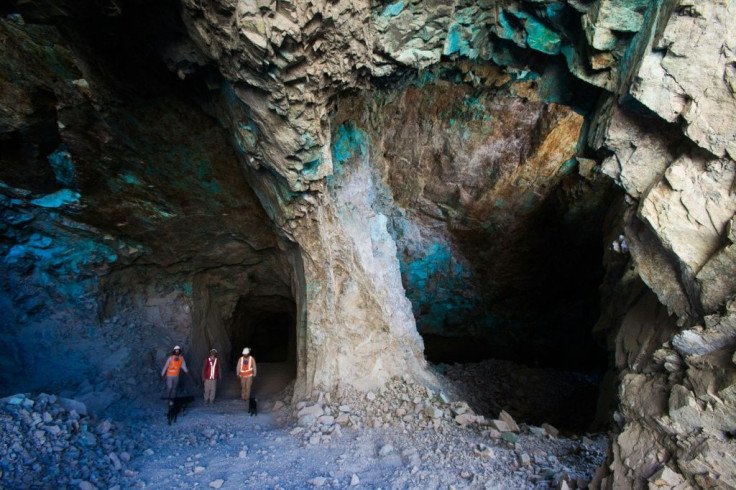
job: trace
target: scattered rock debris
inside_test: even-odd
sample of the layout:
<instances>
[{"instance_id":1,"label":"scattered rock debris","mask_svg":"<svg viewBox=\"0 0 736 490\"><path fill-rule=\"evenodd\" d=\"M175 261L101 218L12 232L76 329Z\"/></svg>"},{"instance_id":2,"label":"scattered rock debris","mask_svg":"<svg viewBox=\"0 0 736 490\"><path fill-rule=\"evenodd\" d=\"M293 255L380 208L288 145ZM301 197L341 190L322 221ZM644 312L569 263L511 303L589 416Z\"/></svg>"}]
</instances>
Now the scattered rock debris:
<instances>
[{"instance_id":1,"label":"scattered rock debris","mask_svg":"<svg viewBox=\"0 0 736 490\"><path fill-rule=\"evenodd\" d=\"M262 411L257 417L249 417L240 400L218 400L213 406L196 403L171 426L166 423L163 406L148 407L148 420L100 421L65 407L62 399L51 395L18 395L0 400L0 419L5 427L0 438L2 479L9 487L130 488L347 488L584 488L605 458L606 437L599 435L566 438L554 433L553 427L538 427L516 422L512 413L500 412L495 419L476 414L466 402L450 400L450 395L418 385L407 378L393 378L384 388L364 394L345 387L332 394L315 391L310 399L293 402L289 388L273 399L261 401Z\"/></svg>"}]
</instances>

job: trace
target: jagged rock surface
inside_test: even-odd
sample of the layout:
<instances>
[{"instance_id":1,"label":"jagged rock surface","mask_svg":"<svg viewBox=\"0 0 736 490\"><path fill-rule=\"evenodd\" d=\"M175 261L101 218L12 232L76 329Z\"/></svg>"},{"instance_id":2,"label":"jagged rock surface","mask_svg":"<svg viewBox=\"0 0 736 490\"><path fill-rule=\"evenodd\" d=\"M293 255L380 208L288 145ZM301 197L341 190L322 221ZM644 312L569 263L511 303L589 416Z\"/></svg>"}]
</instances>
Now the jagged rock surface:
<instances>
[{"instance_id":1,"label":"jagged rock surface","mask_svg":"<svg viewBox=\"0 0 736 490\"><path fill-rule=\"evenodd\" d=\"M655 486L736 487L733 453L734 193L734 2L710 0L702 2L600 0L369 3L351 1L182 2L187 36L160 42L171 71L181 79L203 81L215 96L199 99L226 129L235 149L216 163L182 172L176 152L159 162L158 145L203 155L229 146L211 119L204 118L183 129L205 135L205 149L187 138L169 138L159 125L175 127L200 110L180 105L167 119L164 102L130 122L119 105L111 111L116 86L86 61L77 62L64 37L52 27L23 26L21 16L1 21L4 45L13 42L18 49L3 51L3 310L18 329L3 337L5 352L25 334L45 330L61 313L47 310L33 298L49 294L72 308L66 318L70 327L103 327L100 316L144 319L149 327L137 337L144 344L154 338L197 344L229 342L227 322L240 296L266 284L271 295L294 298L298 329L297 397L344 381L360 389L406 374L435 383L423 360L397 250L412 252L412 240L388 225L402 222L391 212L407 202L420 204L407 211L406 229L418 236L431 229L420 212L457 225L460 217L486 219L487 204L519 184L529 195L549 196L549 179L534 185L503 178L548 176L567 156L577 156L582 180L563 188L570 196L584 190L600 169L625 191L625 211L608 231L606 313L595 328L608 334L619 390L616 412L612 415L617 424L606 473L601 470L597 483L607 488ZM426 69L449 63L457 68L457 85L503 88L529 103L566 104L588 115L589 127L568 110L547 104L556 127L568 129L540 165L522 170L501 161L498 177L488 187L414 186L413 193L402 194L401 182L387 180L388 170L405 158L412 174L421 180L423 160L400 153L382 162L370 157L370 145L358 143L344 160L339 159L343 114L335 116L336 102L348 94L366 104L360 122L378 116L370 95L355 96L355 90L404 86L403 76L415 76L420 86ZM124 16L127 10L116 4L85 12L74 2L50 2L60 9L18 1L30 20L64 23L70 16L96 20ZM458 169L438 159L438 174L459 179L473 160ZM98 288L97 280L134 291L123 299ZM244 200L210 208L221 201L212 185L232 186L225 194ZM87 246L88 262L71 260L71 270L65 269L72 250ZM195 243L182 246L179 229L201 231ZM541 155L555 131L543 130L535 148ZM30 366L36 361L33 351L7 357ZM586 128L587 136L573 152L575 128ZM94 331L93 345L110 337L103 328ZM487 72L489 62L502 68L508 79ZM112 207L105 197L126 195L122 205ZM238 157L254 196L247 189L234 159ZM68 281L72 273L82 277L82 291ZM71 286L48 288L49 277ZM149 265L140 276L127 266ZM150 364L160 362L163 351L151 354ZM444 223L432 236L448 237ZM125 272L106 274L111 263ZM142 139L144 149L127 151ZM158 168L161 172L141 173L141 168ZM154 132L160 138L150 142L145 135ZM77 208L94 202L94 210ZM207 210L198 220L191 213Z\"/></svg>"}]
</instances>

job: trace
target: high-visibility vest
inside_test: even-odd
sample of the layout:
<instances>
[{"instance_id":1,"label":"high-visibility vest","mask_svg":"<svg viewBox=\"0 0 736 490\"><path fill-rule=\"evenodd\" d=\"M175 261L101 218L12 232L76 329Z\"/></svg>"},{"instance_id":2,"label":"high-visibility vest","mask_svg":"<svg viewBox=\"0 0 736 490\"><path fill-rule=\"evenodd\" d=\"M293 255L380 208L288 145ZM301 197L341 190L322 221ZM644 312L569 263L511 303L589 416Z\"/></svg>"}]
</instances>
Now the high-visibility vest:
<instances>
[{"instance_id":1,"label":"high-visibility vest","mask_svg":"<svg viewBox=\"0 0 736 490\"><path fill-rule=\"evenodd\" d=\"M180 370L183 358L182 356L175 356L171 355L169 361L167 368L166 375L171 376L175 376L179 375Z\"/></svg>"},{"instance_id":2,"label":"high-visibility vest","mask_svg":"<svg viewBox=\"0 0 736 490\"><path fill-rule=\"evenodd\" d=\"M245 356L240 358L240 370L238 374L241 377L250 377L254 375L253 359L252 355L248 357L247 361L245 361Z\"/></svg>"}]
</instances>

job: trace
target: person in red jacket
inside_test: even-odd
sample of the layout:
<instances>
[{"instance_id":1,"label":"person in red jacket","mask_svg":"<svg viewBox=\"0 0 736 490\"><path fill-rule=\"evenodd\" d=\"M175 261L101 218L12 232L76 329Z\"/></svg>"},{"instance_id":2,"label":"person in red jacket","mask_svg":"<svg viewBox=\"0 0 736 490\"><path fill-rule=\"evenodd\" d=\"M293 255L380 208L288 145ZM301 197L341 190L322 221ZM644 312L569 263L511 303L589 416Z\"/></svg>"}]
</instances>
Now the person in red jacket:
<instances>
[{"instance_id":1,"label":"person in red jacket","mask_svg":"<svg viewBox=\"0 0 736 490\"><path fill-rule=\"evenodd\" d=\"M204 403L214 403L216 392L216 388L217 380L221 379L220 363L218 358L216 349L210 349L209 357L205 360L201 378L204 380Z\"/></svg>"}]
</instances>

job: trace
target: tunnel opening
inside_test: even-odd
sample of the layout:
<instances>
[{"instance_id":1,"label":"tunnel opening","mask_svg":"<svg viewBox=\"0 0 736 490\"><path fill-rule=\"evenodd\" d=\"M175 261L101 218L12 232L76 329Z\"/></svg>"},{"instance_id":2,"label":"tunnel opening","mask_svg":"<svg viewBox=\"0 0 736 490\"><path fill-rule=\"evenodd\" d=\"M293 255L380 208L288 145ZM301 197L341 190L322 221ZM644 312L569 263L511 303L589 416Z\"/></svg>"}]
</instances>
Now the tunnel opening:
<instances>
[{"instance_id":1,"label":"tunnel opening","mask_svg":"<svg viewBox=\"0 0 736 490\"><path fill-rule=\"evenodd\" d=\"M230 354L230 365L235 366L245 347L249 348L257 363L258 380L253 387L254 394L259 396L279 392L297 377L296 305L293 299L277 295L262 296L250 295L239 299L234 310L230 329L232 350Z\"/></svg>"},{"instance_id":2,"label":"tunnel opening","mask_svg":"<svg viewBox=\"0 0 736 490\"><path fill-rule=\"evenodd\" d=\"M608 384L604 382L611 358L604 337L594 331L601 314L601 288L605 280L604 254L611 204L617 197L617 191L605 182L593 185L578 176L569 176L543 200L534 213L516 222L499 247L495 234L480 230L455 232L454 239L464 256L473 258L474 289L483 291L483 298L471 315L465 314L466 326L459 328L454 325L422 330L422 320L418 318L418 327L425 343L425 357L462 389L479 412L494 417L504 409L520 421L532 424L550 423L560 429L575 433L600 429L599 398L604 398Z\"/></svg>"}]
</instances>

